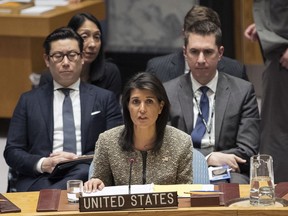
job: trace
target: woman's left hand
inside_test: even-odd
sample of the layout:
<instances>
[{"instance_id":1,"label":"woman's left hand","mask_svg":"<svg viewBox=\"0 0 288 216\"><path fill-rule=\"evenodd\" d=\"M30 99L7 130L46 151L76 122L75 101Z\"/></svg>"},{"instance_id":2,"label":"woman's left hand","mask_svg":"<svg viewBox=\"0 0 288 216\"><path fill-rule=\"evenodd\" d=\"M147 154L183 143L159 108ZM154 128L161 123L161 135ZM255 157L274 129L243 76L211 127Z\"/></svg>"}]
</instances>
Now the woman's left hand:
<instances>
[{"instance_id":1,"label":"woman's left hand","mask_svg":"<svg viewBox=\"0 0 288 216\"><path fill-rule=\"evenodd\" d=\"M104 184L100 179L96 178L91 178L91 179L84 183L84 192L88 193L95 192L98 190L102 190L105 186Z\"/></svg>"}]
</instances>

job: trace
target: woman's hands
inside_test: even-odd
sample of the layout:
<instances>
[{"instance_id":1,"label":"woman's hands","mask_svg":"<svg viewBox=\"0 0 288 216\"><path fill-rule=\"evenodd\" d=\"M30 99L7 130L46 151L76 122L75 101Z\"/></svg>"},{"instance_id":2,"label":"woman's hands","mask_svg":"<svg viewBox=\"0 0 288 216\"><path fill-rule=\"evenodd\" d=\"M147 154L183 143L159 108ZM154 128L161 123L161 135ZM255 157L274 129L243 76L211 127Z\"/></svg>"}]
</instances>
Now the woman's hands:
<instances>
[{"instance_id":1,"label":"woman's hands","mask_svg":"<svg viewBox=\"0 0 288 216\"><path fill-rule=\"evenodd\" d=\"M96 178L91 178L91 179L84 183L84 192L88 193L95 192L99 190L102 190L105 186L104 184L100 179Z\"/></svg>"}]
</instances>

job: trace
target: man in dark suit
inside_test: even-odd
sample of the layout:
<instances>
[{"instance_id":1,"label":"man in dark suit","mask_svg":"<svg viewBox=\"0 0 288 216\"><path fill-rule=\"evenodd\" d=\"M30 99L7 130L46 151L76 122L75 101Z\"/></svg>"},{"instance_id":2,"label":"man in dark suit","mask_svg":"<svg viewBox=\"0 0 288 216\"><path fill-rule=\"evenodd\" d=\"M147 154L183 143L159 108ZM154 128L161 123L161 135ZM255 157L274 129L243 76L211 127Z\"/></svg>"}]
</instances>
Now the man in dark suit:
<instances>
[{"instance_id":1,"label":"man in dark suit","mask_svg":"<svg viewBox=\"0 0 288 216\"><path fill-rule=\"evenodd\" d=\"M168 55L157 57L154 58L149 60L147 64L146 71L155 74L163 83L175 78L179 76L184 74L186 69L185 64L185 59L182 51L180 51ZM219 62L217 68L219 72L223 72L230 75L244 79L244 80L248 80L248 78L246 72L246 68L244 65L237 61L233 59L226 57L223 56Z\"/></svg>"},{"instance_id":2,"label":"man in dark suit","mask_svg":"<svg viewBox=\"0 0 288 216\"><path fill-rule=\"evenodd\" d=\"M231 182L238 183L249 183L249 160L252 155L257 154L259 145L259 113L255 93L251 83L241 79L217 71L217 65L223 54L224 48L221 44L221 29L213 23L208 21L199 21L190 26L185 33L185 43L183 51L189 67L190 73L185 74L163 84L171 102L170 120L172 125L192 135L193 144L197 148L205 155L209 166L219 166L228 165L231 169ZM204 109L202 106L202 98L204 94L207 98L208 110L206 120L204 117ZM199 137L197 129L200 125L204 130L198 143L193 138ZM209 89L206 93L201 92L202 87Z\"/></svg>"},{"instance_id":3,"label":"man in dark suit","mask_svg":"<svg viewBox=\"0 0 288 216\"><path fill-rule=\"evenodd\" d=\"M265 61L265 67L262 78L262 98L261 121L261 135L260 154L270 154L273 158L275 179L275 183L284 182L288 182L288 173L284 170L288 169L287 157L288 151L288 113L287 111L288 103L288 25L287 0L258 0L254 1L253 10L253 15L255 23L248 26L245 32L245 36L252 41L257 41L260 43L263 57Z\"/></svg>"},{"instance_id":4,"label":"man in dark suit","mask_svg":"<svg viewBox=\"0 0 288 216\"><path fill-rule=\"evenodd\" d=\"M168 55L153 58L149 60L146 67L146 71L154 74L163 82L165 82L175 78L186 73L190 71L185 61L182 50ZM194 5L187 13L184 19L183 34L189 26L198 21L203 21L208 20L214 23L221 28L221 24L219 16L216 11L215 11L210 8L204 6ZM238 77L248 81L248 78L246 72L246 67L241 63L233 59L223 56L219 62L217 67L218 71L226 73L230 75Z\"/></svg>"},{"instance_id":5,"label":"man in dark suit","mask_svg":"<svg viewBox=\"0 0 288 216\"><path fill-rule=\"evenodd\" d=\"M48 188L66 189L66 181L72 179L79 179L86 181L88 177L89 163L80 163L70 168L68 172L63 173L62 177L54 179L50 178L50 174L58 163L66 160L75 159L80 155L84 155L93 154L99 134L122 123L122 117L120 108L114 94L111 92L92 85L80 82L80 77L83 61L82 55L83 47L83 39L71 29L67 28L61 28L56 30L47 37L44 43L45 52L44 56L45 62L53 77L53 81L23 94L20 99L15 109L10 124L4 155L6 162L11 168L19 173L17 180L16 187L17 191L33 191ZM67 120L62 112L62 107L65 108L64 102L66 97L62 91L63 87L71 91L69 96L71 100L72 115L69 119L75 129L68 138L75 137L74 142L70 141L65 145L65 134L66 129L64 125ZM75 150L65 150L71 148Z\"/></svg>"}]
</instances>

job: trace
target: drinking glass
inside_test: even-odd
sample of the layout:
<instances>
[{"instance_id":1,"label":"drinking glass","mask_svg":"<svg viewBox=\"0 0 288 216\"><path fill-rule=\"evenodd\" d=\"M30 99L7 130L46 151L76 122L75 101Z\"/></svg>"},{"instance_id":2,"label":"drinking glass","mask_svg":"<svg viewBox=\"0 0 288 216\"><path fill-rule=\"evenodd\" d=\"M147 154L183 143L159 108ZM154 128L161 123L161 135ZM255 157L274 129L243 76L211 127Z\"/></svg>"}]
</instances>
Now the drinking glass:
<instances>
[{"instance_id":1,"label":"drinking glass","mask_svg":"<svg viewBox=\"0 0 288 216\"><path fill-rule=\"evenodd\" d=\"M274 205L275 203L274 179L273 164L273 160L271 156L263 154L259 154L259 155L252 156L250 162L250 204L255 206L256 205L265 206Z\"/></svg>"},{"instance_id":2,"label":"drinking glass","mask_svg":"<svg viewBox=\"0 0 288 216\"><path fill-rule=\"evenodd\" d=\"M78 203L79 201L79 197L81 192L83 192L83 181L81 180L71 180L67 181L67 194L68 202L71 203Z\"/></svg>"}]
</instances>

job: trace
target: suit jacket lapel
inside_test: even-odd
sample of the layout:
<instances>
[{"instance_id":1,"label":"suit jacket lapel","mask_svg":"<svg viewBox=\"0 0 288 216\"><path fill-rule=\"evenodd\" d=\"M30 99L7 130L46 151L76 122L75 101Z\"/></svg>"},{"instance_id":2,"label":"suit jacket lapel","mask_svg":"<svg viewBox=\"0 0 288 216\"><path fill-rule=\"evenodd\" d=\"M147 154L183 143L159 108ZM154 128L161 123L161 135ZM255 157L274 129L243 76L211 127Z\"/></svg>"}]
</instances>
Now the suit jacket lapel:
<instances>
[{"instance_id":1,"label":"suit jacket lapel","mask_svg":"<svg viewBox=\"0 0 288 216\"><path fill-rule=\"evenodd\" d=\"M191 132L193 128L194 117L193 112L193 93L191 80L190 75L190 73L188 73L180 77L178 91L178 95L180 106L181 107L184 119L184 120L186 124L187 133L191 133Z\"/></svg>"},{"instance_id":2,"label":"suit jacket lapel","mask_svg":"<svg viewBox=\"0 0 288 216\"><path fill-rule=\"evenodd\" d=\"M50 84L45 85L40 89L37 100L38 100L40 105L41 111L40 111L43 116L43 120L44 119L46 124L50 142L53 143L53 135L54 127L53 108L53 94L54 96L53 82L48 83Z\"/></svg>"},{"instance_id":3,"label":"suit jacket lapel","mask_svg":"<svg viewBox=\"0 0 288 216\"><path fill-rule=\"evenodd\" d=\"M219 75L216 91L215 110L215 147L218 145L219 141L220 133L225 113L230 95L230 93L229 84L226 76L222 76L224 75L222 73L218 73L218 77Z\"/></svg>"},{"instance_id":4,"label":"suit jacket lapel","mask_svg":"<svg viewBox=\"0 0 288 216\"><path fill-rule=\"evenodd\" d=\"M182 51L178 51L176 55L175 54L171 60L172 65L173 65L174 70L175 71L171 70L168 71L170 79L171 78L175 78L184 74L185 66L185 61Z\"/></svg>"},{"instance_id":5,"label":"suit jacket lapel","mask_svg":"<svg viewBox=\"0 0 288 216\"><path fill-rule=\"evenodd\" d=\"M225 65L223 63L223 59L225 57L222 57L222 59L218 62L217 69L219 72L223 72Z\"/></svg>"},{"instance_id":6,"label":"suit jacket lapel","mask_svg":"<svg viewBox=\"0 0 288 216\"><path fill-rule=\"evenodd\" d=\"M82 152L85 152L85 145L87 138L87 132L90 124L91 114L93 111L93 106L95 99L93 98L93 94L91 94L89 85L86 84L82 82L80 84L80 94L81 114L81 142Z\"/></svg>"}]
</instances>

